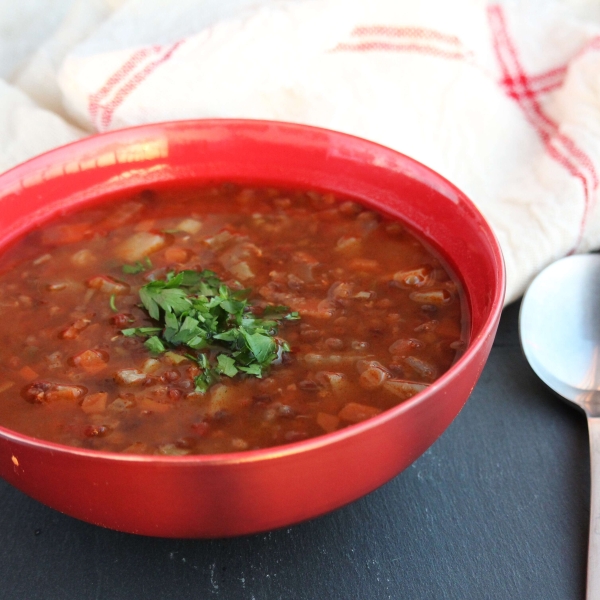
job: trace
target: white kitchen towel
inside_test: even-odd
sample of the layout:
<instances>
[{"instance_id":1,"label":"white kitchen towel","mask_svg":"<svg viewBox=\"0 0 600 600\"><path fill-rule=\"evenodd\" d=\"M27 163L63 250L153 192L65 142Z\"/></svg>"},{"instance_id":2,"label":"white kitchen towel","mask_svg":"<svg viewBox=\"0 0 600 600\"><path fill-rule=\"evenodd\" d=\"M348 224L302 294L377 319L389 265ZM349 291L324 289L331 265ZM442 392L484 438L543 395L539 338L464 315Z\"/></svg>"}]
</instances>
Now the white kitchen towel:
<instances>
[{"instance_id":1,"label":"white kitchen towel","mask_svg":"<svg viewBox=\"0 0 600 600\"><path fill-rule=\"evenodd\" d=\"M600 208L597 196L600 167L600 7L596 0L522 0L490 3L479 0L247 0L79 0L66 7L63 20L7 77L46 110L34 109L57 121L36 126L58 145L70 136L83 135L66 121L90 133L155 121L215 117L247 117L301 122L351 133L397 149L432 167L464 190L488 218L502 245L508 273L507 303L517 298L538 270L563 255L600 248ZM21 157L10 135L0 138L0 168ZM0 111L16 110L2 99L15 90L8 85L0 91Z\"/></svg>"}]
</instances>

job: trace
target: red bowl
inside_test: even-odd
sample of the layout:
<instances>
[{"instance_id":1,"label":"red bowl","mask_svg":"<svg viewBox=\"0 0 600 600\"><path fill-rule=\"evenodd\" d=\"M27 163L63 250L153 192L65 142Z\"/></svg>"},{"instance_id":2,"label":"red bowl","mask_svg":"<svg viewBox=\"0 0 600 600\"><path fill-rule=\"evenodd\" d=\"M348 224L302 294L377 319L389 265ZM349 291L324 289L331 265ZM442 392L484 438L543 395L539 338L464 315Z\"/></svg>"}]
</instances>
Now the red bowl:
<instances>
[{"instance_id":1,"label":"red bowl","mask_svg":"<svg viewBox=\"0 0 600 600\"><path fill-rule=\"evenodd\" d=\"M212 120L155 124L91 137L39 156L0 176L0 248L51 217L119 191L173 182L194 184L225 180L327 190L361 199L364 203L409 223L444 255L464 284L471 315L470 343L464 355L446 374L413 398L369 420L320 437L280 447L228 454L174 457L129 455L80 449L43 441L0 427L0 476L23 492L53 508L80 519L117 530L155 536L208 538L246 534L289 525L331 511L372 491L407 467L441 435L467 401L488 356L503 307L504 273L500 248L488 224L464 194L434 171L395 151L348 135L305 126L261 121Z\"/></svg>"}]
</instances>

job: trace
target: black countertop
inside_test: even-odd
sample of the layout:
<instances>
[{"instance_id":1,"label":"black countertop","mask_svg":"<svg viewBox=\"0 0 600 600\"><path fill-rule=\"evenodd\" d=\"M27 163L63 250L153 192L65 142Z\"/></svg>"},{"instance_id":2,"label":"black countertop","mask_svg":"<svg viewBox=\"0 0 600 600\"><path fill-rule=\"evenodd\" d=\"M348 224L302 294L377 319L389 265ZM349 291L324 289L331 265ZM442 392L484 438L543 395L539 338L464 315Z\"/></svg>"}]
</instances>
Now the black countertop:
<instances>
[{"instance_id":1,"label":"black countertop","mask_svg":"<svg viewBox=\"0 0 600 600\"><path fill-rule=\"evenodd\" d=\"M110 531L72 519L36 502L0 480L0 597L4 600L171 599L204 598L252 600L448 599L567 600L584 598L589 508L589 466L587 429L584 416L554 397L533 374L520 351L517 328L518 304L506 308L491 356L467 405L447 431L418 461L389 483L359 501L319 519L265 534L226 540L174 540L147 538Z\"/></svg>"}]
</instances>

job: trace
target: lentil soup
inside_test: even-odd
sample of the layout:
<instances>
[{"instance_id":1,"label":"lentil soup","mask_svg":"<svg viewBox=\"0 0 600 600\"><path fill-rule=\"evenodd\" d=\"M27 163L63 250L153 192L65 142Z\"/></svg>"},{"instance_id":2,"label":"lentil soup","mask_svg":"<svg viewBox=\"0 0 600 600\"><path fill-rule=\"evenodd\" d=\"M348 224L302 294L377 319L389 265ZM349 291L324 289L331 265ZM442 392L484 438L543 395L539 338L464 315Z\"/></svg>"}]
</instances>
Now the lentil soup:
<instances>
[{"instance_id":1,"label":"lentil soup","mask_svg":"<svg viewBox=\"0 0 600 600\"><path fill-rule=\"evenodd\" d=\"M38 438L73 446L119 452L172 455L220 453L269 447L318 436L367 419L415 395L448 370L467 345L467 310L460 284L439 255L398 222L348 199L316 192L221 184L197 189L148 190L69 215L28 234L0 257L0 425Z\"/></svg>"}]
</instances>

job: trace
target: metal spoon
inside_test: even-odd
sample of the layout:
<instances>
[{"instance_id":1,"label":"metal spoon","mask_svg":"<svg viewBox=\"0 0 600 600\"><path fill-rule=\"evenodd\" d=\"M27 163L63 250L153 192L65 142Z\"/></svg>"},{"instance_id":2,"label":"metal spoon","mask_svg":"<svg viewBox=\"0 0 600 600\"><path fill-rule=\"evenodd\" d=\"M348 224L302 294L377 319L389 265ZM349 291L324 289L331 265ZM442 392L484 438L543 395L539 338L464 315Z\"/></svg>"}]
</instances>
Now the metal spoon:
<instances>
[{"instance_id":1,"label":"metal spoon","mask_svg":"<svg viewBox=\"0 0 600 600\"><path fill-rule=\"evenodd\" d=\"M519 323L521 342L525 355L536 374L555 392L584 411L588 421L591 463L591 495L587 582L587 600L600 600L600 254L568 256L552 264L539 274L528 289L522 302Z\"/></svg>"}]
</instances>

